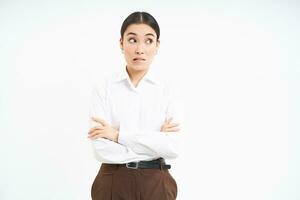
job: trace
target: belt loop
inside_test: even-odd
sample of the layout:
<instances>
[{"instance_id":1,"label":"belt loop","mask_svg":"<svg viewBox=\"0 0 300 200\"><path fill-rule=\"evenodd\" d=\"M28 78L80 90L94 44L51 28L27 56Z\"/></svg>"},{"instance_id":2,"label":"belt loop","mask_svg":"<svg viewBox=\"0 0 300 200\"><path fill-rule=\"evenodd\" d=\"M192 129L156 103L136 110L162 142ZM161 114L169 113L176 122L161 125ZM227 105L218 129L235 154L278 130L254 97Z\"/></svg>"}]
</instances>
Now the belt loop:
<instances>
[{"instance_id":1,"label":"belt loop","mask_svg":"<svg viewBox=\"0 0 300 200\"><path fill-rule=\"evenodd\" d=\"M158 163L160 164L160 170L163 170L162 162Z\"/></svg>"}]
</instances>

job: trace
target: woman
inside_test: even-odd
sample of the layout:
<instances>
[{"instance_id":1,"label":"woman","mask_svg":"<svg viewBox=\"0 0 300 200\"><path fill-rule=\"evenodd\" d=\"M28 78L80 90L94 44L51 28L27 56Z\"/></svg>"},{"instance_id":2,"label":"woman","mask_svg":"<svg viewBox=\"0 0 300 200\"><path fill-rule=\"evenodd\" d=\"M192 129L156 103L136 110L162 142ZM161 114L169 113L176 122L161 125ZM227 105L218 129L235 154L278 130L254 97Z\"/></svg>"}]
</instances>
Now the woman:
<instances>
[{"instance_id":1,"label":"woman","mask_svg":"<svg viewBox=\"0 0 300 200\"><path fill-rule=\"evenodd\" d=\"M121 29L120 47L125 58L127 64L121 72L108 77L93 90L90 114L92 124L89 133L96 159L103 163L92 185L91 194L93 200L175 200L177 195L177 186L176 182L169 172L171 166L165 163L165 159L175 159L178 155L178 137L181 133L180 127L183 114L180 109L178 94L171 85L154 73L150 65L159 47L160 42L159 38L160 34L159 25L151 14L144 12L134 12L127 17L123 23Z\"/></svg>"}]
</instances>

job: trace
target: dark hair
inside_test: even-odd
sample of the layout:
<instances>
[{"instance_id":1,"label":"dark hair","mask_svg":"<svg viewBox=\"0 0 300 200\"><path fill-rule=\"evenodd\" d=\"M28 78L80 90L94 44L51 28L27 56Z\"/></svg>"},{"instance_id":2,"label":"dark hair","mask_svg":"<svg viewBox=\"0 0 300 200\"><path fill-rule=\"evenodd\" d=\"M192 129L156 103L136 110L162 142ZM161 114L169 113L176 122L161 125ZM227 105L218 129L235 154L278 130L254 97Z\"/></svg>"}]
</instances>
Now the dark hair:
<instances>
[{"instance_id":1,"label":"dark hair","mask_svg":"<svg viewBox=\"0 0 300 200\"><path fill-rule=\"evenodd\" d=\"M156 33L157 37L157 41L159 40L160 34L160 29L158 24L154 17L150 14L146 12L135 12L131 14L124 20L124 21L121 27L121 38L123 38L123 36L128 26L132 24L146 24L150 26Z\"/></svg>"}]
</instances>

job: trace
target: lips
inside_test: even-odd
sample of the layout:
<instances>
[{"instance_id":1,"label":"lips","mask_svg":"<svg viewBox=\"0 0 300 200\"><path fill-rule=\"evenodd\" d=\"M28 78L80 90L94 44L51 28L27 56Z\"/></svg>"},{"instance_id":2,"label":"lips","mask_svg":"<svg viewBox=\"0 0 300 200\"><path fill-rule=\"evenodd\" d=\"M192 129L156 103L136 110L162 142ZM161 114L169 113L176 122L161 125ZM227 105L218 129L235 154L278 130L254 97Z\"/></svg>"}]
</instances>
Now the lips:
<instances>
[{"instance_id":1,"label":"lips","mask_svg":"<svg viewBox=\"0 0 300 200\"><path fill-rule=\"evenodd\" d=\"M134 61L145 61L146 59L145 58L137 57L132 60Z\"/></svg>"}]
</instances>

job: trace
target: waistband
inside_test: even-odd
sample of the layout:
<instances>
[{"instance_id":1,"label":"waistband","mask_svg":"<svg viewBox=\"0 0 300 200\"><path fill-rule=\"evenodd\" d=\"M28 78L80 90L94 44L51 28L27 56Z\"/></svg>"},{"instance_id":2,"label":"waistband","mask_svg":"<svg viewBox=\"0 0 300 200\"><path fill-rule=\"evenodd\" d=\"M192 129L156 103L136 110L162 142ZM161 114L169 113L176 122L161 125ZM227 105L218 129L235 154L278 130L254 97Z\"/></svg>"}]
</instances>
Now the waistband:
<instances>
[{"instance_id":1,"label":"waistband","mask_svg":"<svg viewBox=\"0 0 300 200\"><path fill-rule=\"evenodd\" d=\"M162 169L160 170L166 169L170 169L171 167L171 165L166 164L164 159L162 158L157 158L159 159L148 161L140 161L132 162L121 164L107 164L110 165L114 165L118 167L124 167L132 169Z\"/></svg>"}]
</instances>

